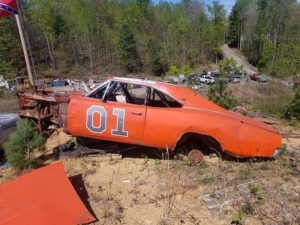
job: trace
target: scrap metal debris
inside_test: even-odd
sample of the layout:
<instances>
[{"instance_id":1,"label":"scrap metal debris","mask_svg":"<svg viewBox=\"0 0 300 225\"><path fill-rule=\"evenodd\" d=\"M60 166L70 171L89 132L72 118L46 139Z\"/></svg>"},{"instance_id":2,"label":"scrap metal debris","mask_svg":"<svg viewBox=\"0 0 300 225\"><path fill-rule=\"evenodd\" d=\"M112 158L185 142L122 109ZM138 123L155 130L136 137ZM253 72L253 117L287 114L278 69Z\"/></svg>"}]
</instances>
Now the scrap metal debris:
<instances>
[{"instance_id":1,"label":"scrap metal debris","mask_svg":"<svg viewBox=\"0 0 300 225\"><path fill-rule=\"evenodd\" d=\"M62 144L53 149L53 153L60 159L66 159L79 157L83 156L92 157L100 157L110 159L122 159L122 155L117 153L119 152L132 149L133 147L129 148L125 148L120 150L115 151L111 148L115 145L100 146L104 149L94 148L90 148L79 144L75 141L74 140L70 140L70 141L64 144Z\"/></svg>"},{"instance_id":2,"label":"scrap metal debris","mask_svg":"<svg viewBox=\"0 0 300 225\"><path fill-rule=\"evenodd\" d=\"M29 118L36 123L37 127L39 131L45 130L48 126L52 124L56 124L62 126L66 119L67 109L67 104L71 95L82 94L81 92L67 92L63 93L45 92L43 91L39 92L27 91L23 93L19 93L20 109L18 112L21 118Z\"/></svg>"},{"instance_id":3,"label":"scrap metal debris","mask_svg":"<svg viewBox=\"0 0 300 225\"><path fill-rule=\"evenodd\" d=\"M96 220L86 208L75 191L68 177L67 177L62 163L57 163L33 171L6 183L0 186L0 225L14 225L18 224L27 225L67 225L87 224Z\"/></svg>"},{"instance_id":4,"label":"scrap metal debris","mask_svg":"<svg viewBox=\"0 0 300 225\"><path fill-rule=\"evenodd\" d=\"M247 182L234 186L212 192L204 195L200 197L199 198L206 202L207 206L208 209L213 210L213 209L217 210L221 213L226 206L245 200L251 196L251 193L249 189L249 185L255 183L257 184L263 180L264 179L259 179L259 180Z\"/></svg>"}]
</instances>

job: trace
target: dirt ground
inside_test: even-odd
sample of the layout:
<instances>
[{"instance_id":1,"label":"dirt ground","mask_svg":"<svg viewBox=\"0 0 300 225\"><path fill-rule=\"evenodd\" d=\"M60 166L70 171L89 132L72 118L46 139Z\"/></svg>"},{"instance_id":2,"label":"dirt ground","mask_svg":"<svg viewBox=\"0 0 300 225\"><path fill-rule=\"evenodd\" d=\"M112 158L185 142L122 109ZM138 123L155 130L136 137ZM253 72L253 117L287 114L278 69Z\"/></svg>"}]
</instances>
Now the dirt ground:
<instances>
[{"instance_id":1,"label":"dirt ground","mask_svg":"<svg viewBox=\"0 0 300 225\"><path fill-rule=\"evenodd\" d=\"M67 174L71 177L81 173L88 195L88 201L98 220L95 224L214 224L300 224L300 129L290 126L283 121L268 118L263 120L277 128L283 135L283 147L284 153L277 160L255 160L241 161L228 158L221 159L216 155L206 156L206 162L197 166L192 166L188 161L166 160L161 160L155 157L147 156L147 152L133 157L127 154L124 159L112 159L108 156L94 157L86 157L63 160ZM60 144L69 138L58 132L57 140Z\"/></svg>"},{"instance_id":2,"label":"dirt ground","mask_svg":"<svg viewBox=\"0 0 300 225\"><path fill-rule=\"evenodd\" d=\"M222 159L215 155L205 156L205 162L200 165L192 166L188 161L170 160L162 160L158 157L152 156L145 151L140 154L124 154L123 159L113 159L109 155L99 156L62 159L65 169L71 180L75 177L81 177L87 193L82 195L84 188L74 185L80 195L90 206L98 221L91 224L147 224L151 225L186 224L300 224L300 128L289 126L286 122L271 118L263 120L277 128L283 135L283 154L275 160L237 160L226 157ZM73 138L59 131L53 133L46 143L46 155L51 156L51 150ZM14 175L10 168L0 172L0 184ZM51 163L56 161L52 156L45 163Z\"/></svg>"}]
</instances>

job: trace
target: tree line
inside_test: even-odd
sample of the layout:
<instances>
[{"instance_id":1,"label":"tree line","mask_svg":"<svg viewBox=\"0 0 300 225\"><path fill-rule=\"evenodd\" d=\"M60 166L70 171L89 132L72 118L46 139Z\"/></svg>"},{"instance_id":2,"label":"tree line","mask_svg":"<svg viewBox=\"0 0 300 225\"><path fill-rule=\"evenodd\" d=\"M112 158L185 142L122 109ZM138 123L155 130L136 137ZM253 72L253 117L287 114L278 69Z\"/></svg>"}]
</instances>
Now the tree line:
<instances>
[{"instance_id":1,"label":"tree line","mask_svg":"<svg viewBox=\"0 0 300 225\"><path fill-rule=\"evenodd\" d=\"M246 54L250 62L269 74L279 77L284 77L299 74L300 72L300 3L295 0L236 0L229 18L229 28L227 40L232 47L237 47Z\"/></svg>"},{"instance_id":2,"label":"tree line","mask_svg":"<svg viewBox=\"0 0 300 225\"><path fill-rule=\"evenodd\" d=\"M107 72L120 73L144 72L159 75L163 74L169 70L171 66L186 67L193 67L202 63L213 62L220 57L220 45L224 43L226 30L226 11L220 1L215 1L210 5L206 5L200 0L183 0L178 3L162 2L155 4L148 0L56 0L20 0L24 22L23 25L26 29L26 36L30 44L35 69L39 75L82 74L94 75ZM20 73L24 73L24 62L16 26L13 18L0 18L0 73L7 77L13 77Z\"/></svg>"}]
</instances>

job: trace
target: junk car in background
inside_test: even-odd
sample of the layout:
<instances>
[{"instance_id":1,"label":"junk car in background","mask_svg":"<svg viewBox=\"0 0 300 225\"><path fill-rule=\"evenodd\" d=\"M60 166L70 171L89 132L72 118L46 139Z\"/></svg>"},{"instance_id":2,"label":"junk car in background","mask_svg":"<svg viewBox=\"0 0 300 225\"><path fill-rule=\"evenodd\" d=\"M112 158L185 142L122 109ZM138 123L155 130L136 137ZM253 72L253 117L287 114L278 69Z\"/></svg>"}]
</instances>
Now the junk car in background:
<instances>
[{"instance_id":1,"label":"junk car in background","mask_svg":"<svg viewBox=\"0 0 300 225\"><path fill-rule=\"evenodd\" d=\"M269 78L267 75L263 74L262 75L254 73L255 74L251 74L250 77L251 80L259 82L266 82L270 79Z\"/></svg>"}]
</instances>

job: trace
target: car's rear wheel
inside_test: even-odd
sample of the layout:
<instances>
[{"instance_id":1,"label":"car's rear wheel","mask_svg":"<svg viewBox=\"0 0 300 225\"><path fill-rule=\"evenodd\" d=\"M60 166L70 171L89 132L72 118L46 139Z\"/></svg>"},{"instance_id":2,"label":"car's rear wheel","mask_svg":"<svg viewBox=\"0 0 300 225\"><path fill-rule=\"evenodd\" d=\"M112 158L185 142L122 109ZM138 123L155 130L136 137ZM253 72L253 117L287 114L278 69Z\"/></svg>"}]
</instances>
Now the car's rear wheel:
<instances>
[{"instance_id":1,"label":"car's rear wheel","mask_svg":"<svg viewBox=\"0 0 300 225\"><path fill-rule=\"evenodd\" d=\"M202 151L198 149L192 149L192 151L191 149L187 155L187 159L194 165L201 164L204 160L204 155Z\"/></svg>"},{"instance_id":2,"label":"car's rear wheel","mask_svg":"<svg viewBox=\"0 0 300 225\"><path fill-rule=\"evenodd\" d=\"M186 160L190 162L193 165L201 164L204 160L204 155L202 150L201 149L201 145L195 142L189 142L187 143L186 143L182 146L179 148L175 150L175 158L182 160Z\"/></svg>"}]
</instances>

